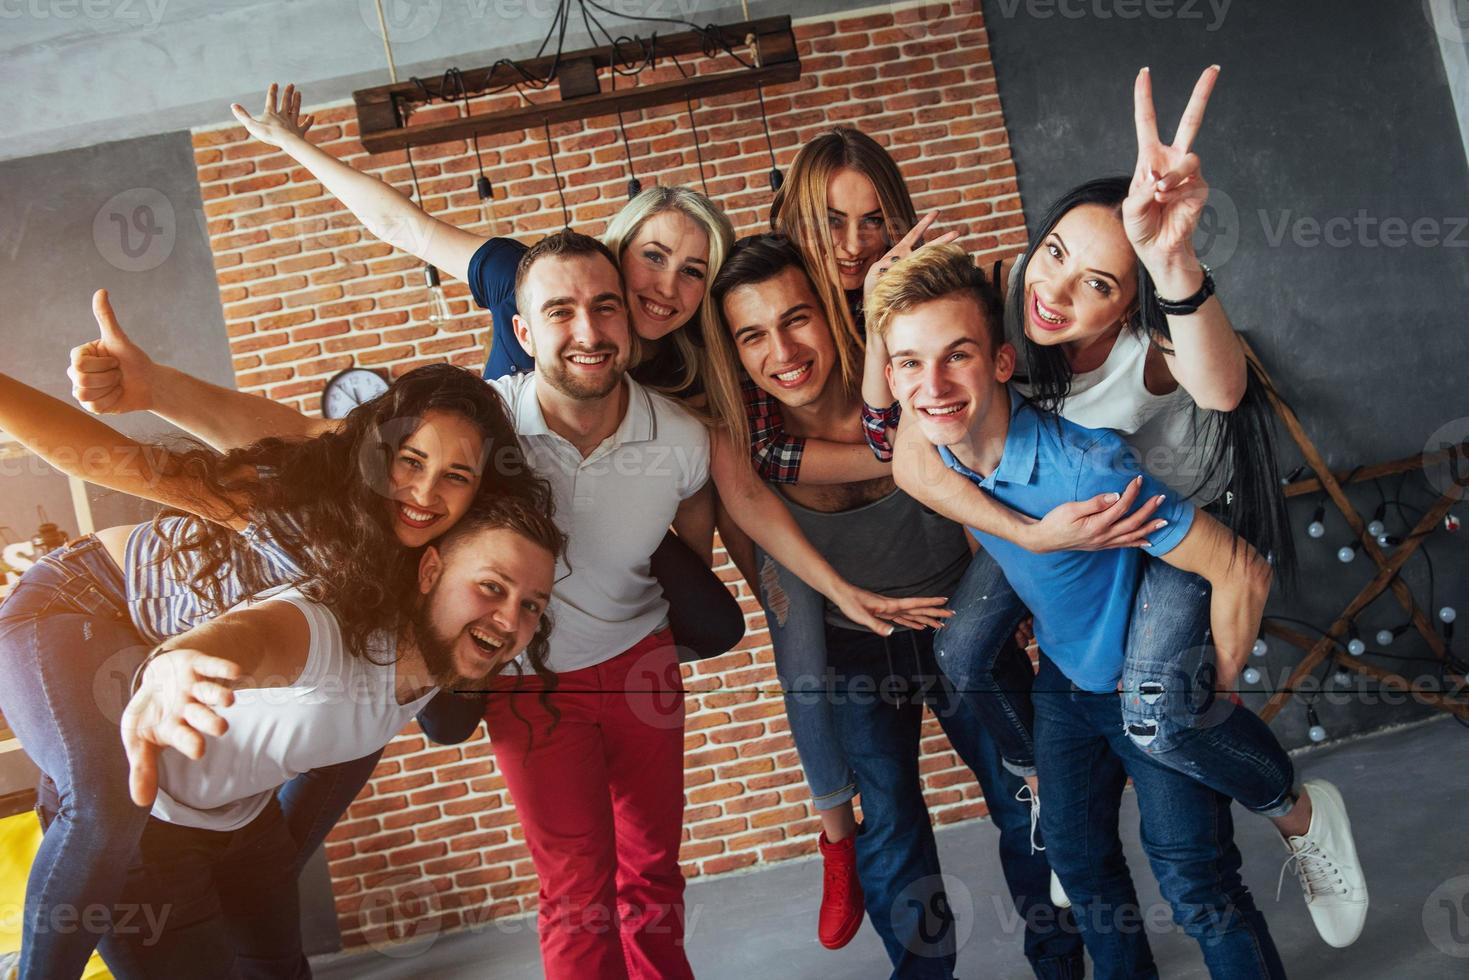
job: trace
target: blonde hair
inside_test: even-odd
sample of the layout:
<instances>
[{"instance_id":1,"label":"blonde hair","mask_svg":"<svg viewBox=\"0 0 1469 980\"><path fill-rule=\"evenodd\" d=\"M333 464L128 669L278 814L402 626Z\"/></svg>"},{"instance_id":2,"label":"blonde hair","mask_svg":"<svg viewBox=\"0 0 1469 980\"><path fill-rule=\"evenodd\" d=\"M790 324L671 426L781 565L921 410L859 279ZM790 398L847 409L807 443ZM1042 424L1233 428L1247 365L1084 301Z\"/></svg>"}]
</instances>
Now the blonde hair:
<instances>
[{"instance_id":1,"label":"blonde hair","mask_svg":"<svg viewBox=\"0 0 1469 980\"><path fill-rule=\"evenodd\" d=\"M927 246L896 262L881 275L867 300L867 329L877 336L885 338L894 315L907 312L920 305L958 293L968 294L975 302L984 321L990 352L994 352L1004 341L1000 296L983 271L976 267L967 252L955 244Z\"/></svg>"},{"instance_id":2,"label":"blonde hair","mask_svg":"<svg viewBox=\"0 0 1469 980\"><path fill-rule=\"evenodd\" d=\"M671 388L661 389L666 395L679 396L687 392L705 369L704 347L709 337L716 335L722 328L708 300L708 286L720 269L734 242L734 231L728 218L709 198L688 188L677 186L654 186L641 191L612 218L602 239L621 265L625 251L646 221L660 213L678 211L700 225L707 233L709 253L705 277L705 297L687 324L671 333L670 337L683 362L682 374ZM641 357L641 344L634 331L633 361ZM696 320L702 342L696 341L689 332Z\"/></svg>"},{"instance_id":3,"label":"blonde hair","mask_svg":"<svg viewBox=\"0 0 1469 980\"><path fill-rule=\"evenodd\" d=\"M838 360L843 382L855 386L860 378L860 354L864 345L842 290L828 218L827 193L830 182L840 168L853 168L871 181L883 212L885 237L889 247L908 233L916 222L915 208L896 162L878 142L853 127L836 127L803 146L792 163L790 174L772 203L771 228L798 244L822 304L838 318L831 324L838 337Z\"/></svg>"}]
</instances>

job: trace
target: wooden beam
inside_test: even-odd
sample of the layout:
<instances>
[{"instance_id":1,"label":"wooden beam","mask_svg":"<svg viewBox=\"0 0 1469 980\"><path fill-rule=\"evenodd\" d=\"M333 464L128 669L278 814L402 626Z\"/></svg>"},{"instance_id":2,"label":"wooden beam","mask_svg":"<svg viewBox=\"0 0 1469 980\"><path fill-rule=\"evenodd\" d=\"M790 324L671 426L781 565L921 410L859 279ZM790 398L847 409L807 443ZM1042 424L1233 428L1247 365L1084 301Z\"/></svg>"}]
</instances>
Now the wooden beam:
<instances>
[{"instance_id":1,"label":"wooden beam","mask_svg":"<svg viewBox=\"0 0 1469 980\"><path fill-rule=\"evenodd\" d=\"M1447 461L1455 450L1445 450L1431 454L1421 454L1386 463L1333 472L1332 477L1340 484L1358 483L1383 477L1425 468ZM1320 479L1312 477L1291 482L1284 487L1284 496L1295 497L1319 492L1323 487ZM1458 453L1469 455L1469 440L1458 446Z\"/></svg>"},{"instance_id":2,"label":"wooden beam","mask_svg":"<svg viewBox=\"0 0 1469 980\"><path fill-rule=\"evenodd\" d=\"M754 89L758 85L771 85L797 80L800 76L800 65L787 63L752 69L741 69L601 93L572 101L535 103L491 114L462 117L414 126L405 126L370 134L366 130L366 120L360 117L359 125L363 132L362 144L369 152L378 153L418 146L458 141L496 133L522 131L545 123L552 124L673 103Z\"/></svg>"},{"instance_id":3,"label":"wooden beam","mask_svg":"<svg viewBox=\"0 0 1469 980\"><path fill-rule=\"evenodd\" d=\"M800 61L789 15L711 27L713 37L700 30L655 37L639 44L608 45L462 71L463 86L442 94L409 81L355 91L361 144L373 153L521 130L546 122L556 123L679 102L687 98L703 98L792 81L800 77ZM740 52L755 67L597 93L585 70L588 64L603 67L645 59L706 53L712 48L716 56L728 47ZM563 71L575 71L577 82L561 98L514 109L414 126L408 123L411 105L452 102L512 89L527 76L556 79Z\"/></svg>"}]
</instances>

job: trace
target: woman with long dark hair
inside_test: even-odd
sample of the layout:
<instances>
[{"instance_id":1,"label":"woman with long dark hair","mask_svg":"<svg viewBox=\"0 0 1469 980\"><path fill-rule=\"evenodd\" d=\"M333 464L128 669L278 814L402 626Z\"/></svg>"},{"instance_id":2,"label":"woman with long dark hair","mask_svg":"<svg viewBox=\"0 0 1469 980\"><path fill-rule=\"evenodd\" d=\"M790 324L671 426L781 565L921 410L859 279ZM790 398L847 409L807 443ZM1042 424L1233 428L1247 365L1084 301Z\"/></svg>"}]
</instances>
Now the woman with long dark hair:
<instances>
[{"instance_id":1,"label":"woman with long dark hair","mask_svg":"<svg viewBox=\"0 0 1469 980\"><path fill-rule=\"evenodd\" d=\"M361 654L370 634L399 627L411 598L419 552L485 497L514 497L542 514L550 511L550 488L527 468L503 404L475 375L445 364L409 371L381 397L354 410L339 431L308 440L266 440L223 455L199 447L175 451L136 443L75 408L0 375L0 428L67 474L161 503L167 508L151 523L103 529L36 561L0 608L0 710L46 778L41 807L49 825L28 880L20 976L77 977L101 936L82 930L63 932L44 927L52 908L113 908L148 813L129 802L126 761L117 726L128 682L149 646L212 618L243 599L275 586L296 585L336 617L347 649ZM328 832L314 812L293 821L288 785L281 802L303 860ZM117 329L103 293L94 304L105 333ZM371 765L329 775L333 783L365 779Z\"/></svg>"},{"instance_id":2,"label":"woman with long dark hair","mask_svg":"<svg viewBox=\"0 0 1469 980\"><path fill-rule=\"evenodd\" d=\"M1190 147L1219 71L1216 65L1201 76L1171 146L1158 141L1148 71L1140 72L1134 92L1140 157L1133 176L1095 179L1073 188L1047 208L1026 251L1009 267L995 263L996 286L1009 282L1005 313L1008 338L1019 350L1016 384L1037 406L1089 427L1116 429L1129 440L1147 471L1235 531L1237 560L1249 561L1250 545L1288 581L1295 562L1274 455L1271 412L1263 379L1253 371L1215 293L1212 275L1195 256L1191 240L1209 190ZM1367 900L1322 889L1327 876L1361 880L1359 867L1326 869L1314 846L1313 795L1329 801L1328 814L1341 809L1335 788L1318 782L1297 788L1290 758L1263 720L1230 700L1242 663L1215 662L1209 642L1208 584L1161 561L1148 561L1132 614L1122 683L1124 720L1129 738L1155 761L1190 775L1273 821L1289 845L1315 922L1328 943L1346 946L1359 932ZM1025 776L1036 793L1029 665L1009 639L1025 612L994 562L977 560L950 603L957 613L939 639L939 660L958 687L974 692L1012 770ZM1113 498L1069 504L1038 521L1010 511L934 460L932 448L903 432L896 441L895 477L916 498L955 519L1035 551L1075 549L1064 537L1091 517L1118 518L1132 505L1138 480ZM1146 547L1146 535L1161 527L1152 518L1156 498L1112 526L1111 545ZM876 383L868 370L865 400L887 404L886 382ZM874 278L909 251L900 247L874 270ZM894 420L874 410L870 430L880 432Z\"/></svg>"}]
</instances>

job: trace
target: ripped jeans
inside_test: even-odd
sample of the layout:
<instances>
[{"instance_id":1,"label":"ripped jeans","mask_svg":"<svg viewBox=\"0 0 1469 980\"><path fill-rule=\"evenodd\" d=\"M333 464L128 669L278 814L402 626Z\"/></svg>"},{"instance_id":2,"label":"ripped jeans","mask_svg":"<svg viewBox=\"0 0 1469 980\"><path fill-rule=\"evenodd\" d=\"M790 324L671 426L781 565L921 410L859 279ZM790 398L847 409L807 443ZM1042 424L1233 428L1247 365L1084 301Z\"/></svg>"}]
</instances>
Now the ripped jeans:
<instances>
[{"instance_id":1,"label":"ripped jeans","mask_svg":"<svg viewBox=\"0 0 1469 980\"><path fill-rule=\"evenodd\" d=\"M1146 559L1131 614L1122 675L1122 722L1127 736L1154 761L1191 777L1239 802L1244 808L1268 817L1284 816L1294 805L1294 768L1288 755L1265 723L1252 711L1214 694L1214 655L1210 641L1210 588L1206 580L1156 559ZM1007 768L1022 775L1035 772L1030 663L1012 642L1015 626L1024 614L1023 603L1007 585L996 562L982 550L977 553L949 604L956 613L940 632L936 647L938 663L958 689L975 704L1000 746Z\"/></svg>"}]
</instances>

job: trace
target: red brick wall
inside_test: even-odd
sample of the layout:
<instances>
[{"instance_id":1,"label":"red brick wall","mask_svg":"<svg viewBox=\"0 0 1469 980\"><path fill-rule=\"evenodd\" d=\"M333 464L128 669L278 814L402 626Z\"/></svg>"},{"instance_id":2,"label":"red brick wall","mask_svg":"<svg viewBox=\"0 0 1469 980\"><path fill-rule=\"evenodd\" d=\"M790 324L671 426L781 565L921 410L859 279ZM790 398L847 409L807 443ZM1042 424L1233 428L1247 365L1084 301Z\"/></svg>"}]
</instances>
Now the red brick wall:
<instances>
[{"instance_id":1,"label":"red brick wall","mask_svg":"<svg viewBox=\"0 0 1469 980\"><path fill-rule=\"evenodd\" d=\"M238 386L316 412L325 378L352 363L400 371L444 358L474 368L483 363L490 316L474 308L466 286L445 281L453 318L440 329L430 324L419 261L374 240L310 175L282 154L231 127L195 132L196 157ZM797 24L804 76L765 94L778 165L786 170L798 147L834 122L856 124L888 147L901 165L920 213L941 208L943 228L967 227L963 244L975 253L1010 254L1024 241L1024 225L987 40L977 2L876 8ZM391 743L370 785L329 839L328 853L345 944L397 939L401 931L364 929L364 922L397 921L406 935L472 924L533 909L537 882L513 809L484 737L449 749L430 745L415 727ZM729 566L721 571L742 599L750 629L739 650L685 671L688 695L684 866L691 878L814 853L818 827L790 739L761 614ZM414 151L425 206L435 214L479 232L532 238L563 223L543 135L538 132L481 139L480 152L495 189L498 226L486 220L474 189L476 158L463 142ZM764 227L771 197L765 141L753 92L707 100L695 109L710 195L726 209L741 235ZM626 200L624 154L614 117L556 126L557 161L575 226L594 235ZM624 117L642 183L700 184L684 106L671 106ZM930 718L923 745L926 794L936 822L948 823L985 813L976 784ZM357 168L406 189L411 185L404 153L366 155L358 142L353 108L320 105L313 139Z\"/></svg>"}]
</instances>

